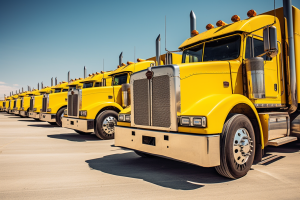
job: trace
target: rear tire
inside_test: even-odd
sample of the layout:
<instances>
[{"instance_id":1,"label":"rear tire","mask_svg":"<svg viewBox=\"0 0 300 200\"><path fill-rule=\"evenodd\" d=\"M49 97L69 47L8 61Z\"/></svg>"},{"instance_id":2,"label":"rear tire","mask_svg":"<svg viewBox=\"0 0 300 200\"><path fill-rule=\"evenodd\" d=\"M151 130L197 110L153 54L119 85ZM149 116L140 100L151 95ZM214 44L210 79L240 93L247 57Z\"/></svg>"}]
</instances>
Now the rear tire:
<instances>
[{"instance_id":1,"label":"rear tire","mask_svg":"<svg viewBox=\"0 0 300 200\"><path fill-rule=\"evenodd\" d=\"M232 179L236 179L242 177L246 175L250 169L253 163L255 152L255 136L253 127L249 119L245 115L239 114L232 114L228 116L228 117L223 127L223 130L220 136L220 165L215 168L217 172L221 175Z\"/></svg>"},{"instance_id":2,"label":"rear tire","mask_svg":"<svg viewBox=\"0 0 300 200\"><path fill-rule=\"evenodd\" d=\"M64 110L67 108L64 107L62 108L60 108L57 113L56 116L56 124L60 127L62 127L62 118L64 114Z\"/></svg>"},{"instance_id":3,"label":"rear tire","mask_svg":"<svg viewBox=\"0 0 300 200\"><path fill-rule=\"evenodd\" d=\"M114 139L115 127L117 123L118 114L116 111L110 110L105 110L96 117L95 133L98 138L103 139L103 140Z\"/></svg>"},{"instance_id":4,"label":"rear tire","mask_svg":"<svg viewBox=\"0 0 300 200\"><path fill-rule=\"evenodd\" d=\"M74 131L81 135L90 135L92 133L90 132L88 133L77 130L73 129Z\"/></svg>"},{"instance_id":5,"label":"rear tire","mask_svg":"<svg viewBox=\"0 0 300 200\"><path fill-rule=\"evenodd\" d=\"M146 158L151 158L156 157L150 154L145 153L140 151L134 150L135 153L141 157Z\"/></svg>"}]
</instances>

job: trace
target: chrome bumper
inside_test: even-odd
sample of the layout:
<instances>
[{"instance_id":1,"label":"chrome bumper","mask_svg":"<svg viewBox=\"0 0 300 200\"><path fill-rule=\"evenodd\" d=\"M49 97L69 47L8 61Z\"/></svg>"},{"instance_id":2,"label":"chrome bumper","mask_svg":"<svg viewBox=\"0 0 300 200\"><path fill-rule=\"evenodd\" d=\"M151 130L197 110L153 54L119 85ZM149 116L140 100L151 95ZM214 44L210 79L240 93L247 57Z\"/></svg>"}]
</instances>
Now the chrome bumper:
<instances>
[{"instance_id":1,"label":"chrome bumper","mask_svg":"<svg viewBox=\"0 0 300 200\"><path fill-rule=\"evenodd\" d=\"M18 110L13 110L13 112L15 115L19 115L20 111Z\"/></svg>"},{"instance_id":2,"label":"chrome bumper","mask_svg":"<svg viewBox=\"0 0 300 200\"><path fill-rule=\"evenodd\" d=\"M24 117L27 117L27 112L25 111L20 111L20 115Z\"/></svg>"},{"instance_id":3,"label":"chrome bumper","mask_svg":"<svg viewBox=\"0 0 300 200\"><path fill-rule=\"evenodd\" d=\"M41 121L52 122L56 122L56 114L49 114L41 113L41 118L40 119Z\"/></svg>"},{"instance_id":4,"label":"chrome bumper","mask_svg":"<svg viewBox=\"0 0 300 200\"><path fill-rule=\"evenodd\" d=\"M9 114L13 114L13 110L9 109L8 112Z\"/></svg>"},{"instance_id":5,"label":"chrome bumper","mask_svg":"<svg viewBox=\"0 0 300 200\"><path fill-rule=\"evenodd\" d=\"M201 135L181 133L174 133L157 131L137 129L125 127L115 126L115 146L125 147L131 149L141 151L147 153L153 154L159 156L171 158L177 160L194 164L205 167L212 167L220 165L220 135ZM152 140L151 145L148 142L150 136Z\"/></svg>"},{"instance_id":6,"label":"chrome bumper","mask_svg":"<svg viewBox=\"0 0 300 200\"><path fill-rule=\"evenodd\" d=\"M84 120L86 119L79 119L69 118L63 117L62 120L62 127L72 129L78 130L84 132L94 132L94 120L92 119Z\"/></svg>"},{"instance_id":7,"label":"chrome bumper","mask_svg":"<svg viewBox=\"0 0 300 200\"><path fill-rule=\"evenodd\" d=\"M40 118L39 115L40 117L39 113L33 112L29 112L29 117L32 118L39 119Z\"/></svg>"}]
</instances>

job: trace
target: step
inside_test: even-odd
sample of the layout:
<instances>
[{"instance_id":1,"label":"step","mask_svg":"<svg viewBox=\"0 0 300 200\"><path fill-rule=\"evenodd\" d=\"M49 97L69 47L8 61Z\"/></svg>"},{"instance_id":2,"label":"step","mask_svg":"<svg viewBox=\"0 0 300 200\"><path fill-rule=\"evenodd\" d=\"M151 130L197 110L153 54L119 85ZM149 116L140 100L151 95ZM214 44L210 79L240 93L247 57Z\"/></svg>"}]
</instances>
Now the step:
<instances>
[{"instance_id":1,"label":"step","mask_svg":"<svg viewBox=\"0 0 300 200\"><path fill-rule=\"evenodd\" d=\"M279 146L287 143L292 142L297 140L297 137L288 136L286 137L280 138L272 140L271 139L268 143L269 146Z\"/></svg>"}]
</instances>

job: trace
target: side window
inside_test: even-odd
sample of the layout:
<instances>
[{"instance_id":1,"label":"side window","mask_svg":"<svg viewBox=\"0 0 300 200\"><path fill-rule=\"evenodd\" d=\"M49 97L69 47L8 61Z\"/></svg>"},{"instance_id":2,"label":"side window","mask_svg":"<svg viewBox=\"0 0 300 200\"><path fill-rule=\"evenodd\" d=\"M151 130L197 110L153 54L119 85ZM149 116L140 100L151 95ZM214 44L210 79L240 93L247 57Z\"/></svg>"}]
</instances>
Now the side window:
<instances>
[{"instance_id":1,"label":"side window","mask_svg":"<svg viewBox=\"0 0 300 200\"><path fill-rule=\"evenodd\" d=\"M63 89L62 93L63 92L68 92L68 89Z\"/></svg>"},{"instance_id":2,"label":"side window","mask_svg":"<svg viewBox=\"0 0 300 200\"><path fill-rule=\"evenodd\" d=\"M94 87L100 87L101 86L101 82L96 82Z\"/></svg>"},{"instance_id":3,"label":"side window","mask_svg":"<svg viewBox=\"0 0 300 200\"><path fill-rule=\"evenodd\" d=\"M261 40L256 39L251 37L247 37L246 44L245 58L251 58L253 53L254 53L254 57L258 56L264 53L264 42ZM271 61L271 58L265 55L262 55L264 56L260 56L265 60Z\"/></svg>"}]
</instances>

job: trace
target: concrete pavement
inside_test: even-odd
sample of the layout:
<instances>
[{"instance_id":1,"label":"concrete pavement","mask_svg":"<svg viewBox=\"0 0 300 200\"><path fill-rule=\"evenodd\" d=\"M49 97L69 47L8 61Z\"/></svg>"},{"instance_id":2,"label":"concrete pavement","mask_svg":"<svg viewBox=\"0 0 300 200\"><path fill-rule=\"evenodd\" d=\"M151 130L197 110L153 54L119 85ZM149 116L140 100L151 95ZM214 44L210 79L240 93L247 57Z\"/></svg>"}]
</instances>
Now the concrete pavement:
<instances>
[{"instance_id":1,"label":"concrete pavement","mask_svg":"<svg viewBox=\"0 0 300 200\"><path fill-rule=\"evenodd\" d=\"M30 118L21 118L12 114L0 113L0 199L110 199L249 199L300 199L300 143L296 142L278 147L266 147L267 155L278 155L278 159L263 165L254 165L246 177L235 180L224 178L217 174L213 168L205 168L162 158L141 158L131 151L115 147L113 140L106 141L97 139L95 135L80 135L71 130L53 126L45 122L36 121Z\"/></svg>"}]
</instances>

